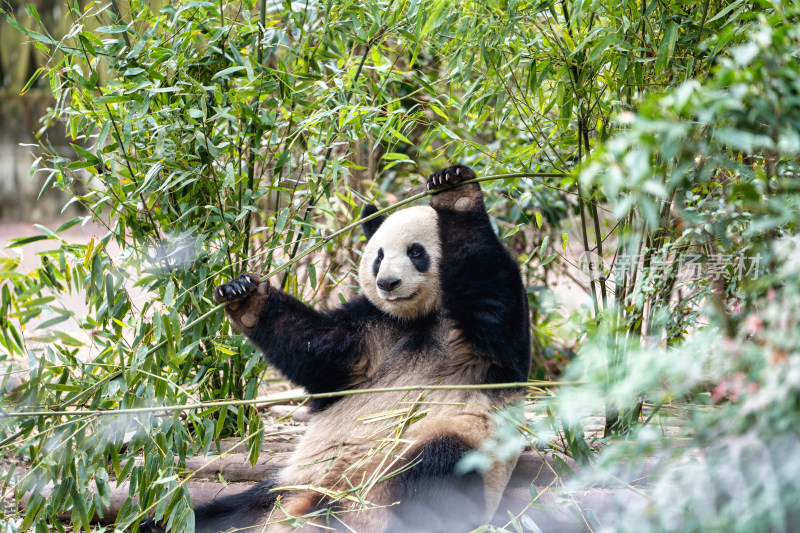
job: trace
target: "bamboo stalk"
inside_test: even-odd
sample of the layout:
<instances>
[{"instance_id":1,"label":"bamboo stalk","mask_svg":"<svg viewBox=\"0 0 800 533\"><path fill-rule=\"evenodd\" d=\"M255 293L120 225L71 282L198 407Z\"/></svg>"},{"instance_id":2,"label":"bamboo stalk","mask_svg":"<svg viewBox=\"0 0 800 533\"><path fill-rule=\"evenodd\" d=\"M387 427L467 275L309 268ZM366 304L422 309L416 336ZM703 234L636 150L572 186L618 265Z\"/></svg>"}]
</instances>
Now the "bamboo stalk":
<instances>
[{"instance_id":1,"label":"bamboo stalk","mask_svg":"<svg viewBox=\"0 0 800 533\"><path fill-rule=\"evenodd\" d=\"M350 103L352 95L354 94L364 65L367 58L374 45L380 38L383 34L383 30L378 33L375 38L368 41L366 48L363 53L350 87L350 91L347 95L347 102ZM332 155L335 142L339 137L338 129L336 135L327 150L320 164L316 174L321 176ZM310 220L311 212L320 198L322 193L318 196L312 196L306 207L303 218L304 224L308 224ZM298 237L290 253L290 259L296 256L301 240ZM280 289L284 291L288 278L288 273L285 273L281 281ZM295 228L292 226L287 241L291 242L294 238Z\"/></svg>"},{"instance_id":2,"label":"bamboo stalk","mask_svg":"<svg viewBox=\"0 0 800 533\"><path fill-rule=\"evenodd\" d=\"M252 120L250 124L251 138L251 144L248 144L247 183L248 189L253 193L255 182L255 165L256 161L255 154L258 152L261 138L263 134L262 130L257 120ZM266 0L261 0L259 10L259 24L258 33L254 35L254 47L257 38L258 44L256 51L257 61L259 68L263 70L263 48L262 43L266 22ZM248 260L250 241L249 236L252 224L252 212L248 211L243 228L246 233L243 245L242 257L246 265ZM233 262L229 260L231 272L233 268ZM261 88L264 84L259 84L259 98L260 96ZM222 18L222 8L220 8L220 13Z\"/></svg>"},{"instance_id":3,"label":"bamboo stalk","mask_svg":"<svg viewBox=\"0 0 800 533\"><path fill-rule=\"evenodd\" d=\"M547 388L580 383L571 381L531 381L525 382L492 383L469 385L421 385L364 389L355 389L322 393L289 395L277 395L273 397L264 397L247 400L235 400L204 402L189 404L160 406L111 410L61 410L20 412L22 411L7 412L0 414L0 419L9 418L21 418L67 416L98 416L193 410L232 406L283 403L290 401L302 401L313 399L334 398L366 394L417 391L454 390L488 390L514 388Z\"/></svg>"},{"instance_id":4,"label":"bamboo stalk","mask_svg":"<svg viewBox=\"0 0 800 533\"><path fill-rule=\"evenodd\" d=\"M324 238L314 245L301 252L282 265L277 267L261 278L262 282L285 270L308 255L321 248L326 244L337 237L346 233L368 221L395 210L403 206L423 198L435 192L426 190L402 200L358 221L352 223ZM520 172L514 173L500 174L480 177L462 182L458 185L493 180L531 177L546 178L558 178L563 177L565 173L551 172ZM181 336L225 307L226 303L221 303L182 327L180 330ZM147 351L145 357L149 356L165 346L169 342L165 338Z\"/></svg>"}]
</instances>

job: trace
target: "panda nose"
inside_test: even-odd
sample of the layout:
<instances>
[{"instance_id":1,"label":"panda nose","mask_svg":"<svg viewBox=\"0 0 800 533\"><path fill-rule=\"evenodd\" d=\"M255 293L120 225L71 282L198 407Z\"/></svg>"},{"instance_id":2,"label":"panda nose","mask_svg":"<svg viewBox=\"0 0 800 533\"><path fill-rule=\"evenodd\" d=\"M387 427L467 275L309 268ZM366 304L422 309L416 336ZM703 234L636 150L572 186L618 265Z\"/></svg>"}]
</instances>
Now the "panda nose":
<instances>
[{"instance_id":1,"label":"panda nose","mask_svg":"<svg viewBox=\"0 0 800 533\"><path fill-rule=\"evenodd\" d=\"M381 289L388 292L393 290L400 286L402 282L401 279L395 278L382 278L377 281L377 286Z\"/></svg>"}]
</instances>

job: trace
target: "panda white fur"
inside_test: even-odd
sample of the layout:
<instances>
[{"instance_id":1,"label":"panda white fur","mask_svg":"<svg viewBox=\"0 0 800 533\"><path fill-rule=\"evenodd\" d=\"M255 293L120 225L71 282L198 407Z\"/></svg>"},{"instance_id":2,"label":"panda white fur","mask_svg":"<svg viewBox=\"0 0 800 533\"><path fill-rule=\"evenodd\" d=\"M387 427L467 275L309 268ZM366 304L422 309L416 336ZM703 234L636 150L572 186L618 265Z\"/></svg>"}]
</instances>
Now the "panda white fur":
<instances>
[{"instance_id":1,"label":"panda white fur","mask_svg":"<svg viewBox=\"0 0 800 533\"><path fill-rule=\"evenodd\" d=\"M318 312L249 273L215 289L215 300L229 302L226 310L234 326L264 352L265 357L290 379L313 393L359 388L397 387L407 385L454 385L524 381L529 373L530 349L527 300L517 266L493 233L478 184L466 184L434 194L429 206L412 207L363 224L368 241L359 268L361 295L335 309ZM477 448L492 432L492 410L520 400L520 390L439 390L358 395L314 402L315 415L287 465L278 474L243 494L222 498L196 510L196 529L204 533L230 530L267 531L318 530L321 526L337 530L376 533L387 531L466 531L491 519L516 461L497 463L487 473L456 474L455 466L466 453ZM475 176L471 169L458 165L430 175L428 188L447 188ZM374 206L366 206L363 217L376 212Z\"/></svg>"},{"instance_id":2,"label":"panda white fur","mask_svg":"<svg viewBox=\"0 0 800 533\"><path fill-rule=\"evenodd\" d=\"M398 211L381 223L375 234L370 237L363 254L359 270L359 278L363 294L378 308L391 316L410 319L431 315L440 305L439 265L441 260L441 245L437 229L437 215L434 209L428 206L417 206Z\"/></svg>"}]
</instances>

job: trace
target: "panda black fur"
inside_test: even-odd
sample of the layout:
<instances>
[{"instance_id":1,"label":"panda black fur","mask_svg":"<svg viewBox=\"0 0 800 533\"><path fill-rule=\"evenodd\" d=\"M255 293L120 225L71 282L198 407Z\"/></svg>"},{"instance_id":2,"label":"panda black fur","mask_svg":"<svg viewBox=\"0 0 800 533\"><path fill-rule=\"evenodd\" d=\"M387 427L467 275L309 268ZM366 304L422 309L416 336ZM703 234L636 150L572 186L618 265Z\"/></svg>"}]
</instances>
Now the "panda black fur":
<instances>
[{"instance_id":1,"label":"panda black fur","mask_svg":"<svg viewBox=\"0 0 800 533\"><path fill-rule=\"evenodd\" d=\"M215 289L216 301L226 301L229 318L288 379L314 393L360 388L515 382L526 380L530 363L528 307L518 267L494 234L478 184L447 188L474 177L472 169L458 165L430 175L429 189L448 188L432 196L429 206L412 207L363 224L368 241L358 270L363 294L335 309L319 312L248 274ZM439 390L435 391L358 395L316 402L313 407L316 412L288 464L277 475L245 493L224 498L196 510L196 530L204 533L244 528L254 532L269 524L269 532L294 530L290 517L304 518L307 530L323 527L361 532L406 531L466 531L491 519L516 461L497 463L485 474L456 475L455 467L464 454L476 448L492 433L492 410L520 401L521 390ZM333 502L330 496L355 488L359 490ZM364 217L377 211L368 205Z\"/></svg>"}]
</instances>

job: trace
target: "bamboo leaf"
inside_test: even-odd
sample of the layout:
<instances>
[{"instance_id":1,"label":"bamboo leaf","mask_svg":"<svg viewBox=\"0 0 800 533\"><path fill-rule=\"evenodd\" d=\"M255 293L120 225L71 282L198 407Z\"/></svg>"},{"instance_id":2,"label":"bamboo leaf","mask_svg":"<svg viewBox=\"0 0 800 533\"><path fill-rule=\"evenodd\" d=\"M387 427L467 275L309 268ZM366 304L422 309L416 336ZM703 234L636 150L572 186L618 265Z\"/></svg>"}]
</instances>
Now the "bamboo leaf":
<instances>
[{"instance_id":1,"label":"bamboo leaf","mask_svg":"<svg viewBox=\"0 0 800 533\"><path fill-rule=\"evenodd\" d=\"M659 71L665 67L673 56L677 40L679 27L674 21L669 26L665 32L660 46L657 55L655 67L656 71Z\"/></svg>"},{"instance_id":2,"label":"bamboo leaf","mask_svg":"<svg viewBox=\"0 0 800 533\"><path fill-rule=\"evenodd\" d=\"M63 322L71 318L72 314L68 314L64 313L53 318L47 320L41 323L36 327L39 329L46 329L50 327Z\"/></svg>"},{"instance_id":3,"label":"bamboo leaf","mask_svg":"<svg viewBox=\"0 0 800 533\"><path fill-rule=\"evenodd\" d=\"M55 231L55 233L60 233L86 220L87 217L75 217L66 222L62 223Z\"/></svg>"},{"instance_id":4,"label":"bamboo leaf","mask_svg":"<svg viewBox=\"0 0 800 533\"><path fill-rule=\"evenodd\" d=\"M441 124L438 125L439 130L449 137L454 140L459 141L461 140L459 136L445 126Z\"/></svg>"},{"instance_id":5,"label":"bamboo leaf","mask_svg":"<svg viewBox=\"0 0 800 533\"><path fill-rule=\"evenodd\" d=\"M20 95L24 95L34 86L41 76L46 70L44 67L39 67L29 79L24 86L20 92Z\"/></svg>"},{"instance_id":6,"label":"bamboo leaf","mask_svg":"<svg viewBox=\"0 0 800 533\"><path fill-rule=\"evenodd\" d=\"M39 241L52 239L53 237L49 235L38 235L34 236L20 238L14 238L10 240L11 244L7 245L6 248L13 248Z\"/></svg>"}]
</instances>

